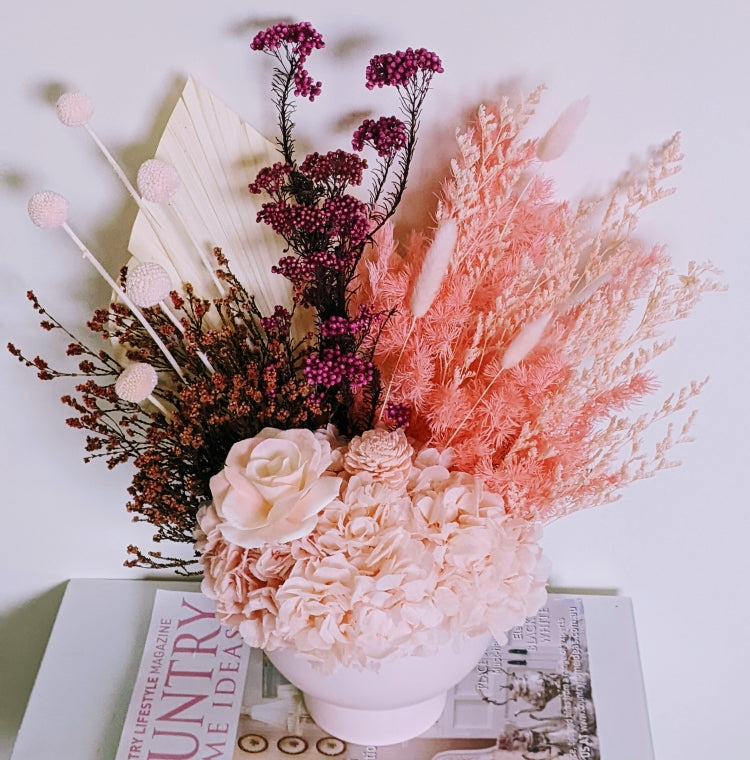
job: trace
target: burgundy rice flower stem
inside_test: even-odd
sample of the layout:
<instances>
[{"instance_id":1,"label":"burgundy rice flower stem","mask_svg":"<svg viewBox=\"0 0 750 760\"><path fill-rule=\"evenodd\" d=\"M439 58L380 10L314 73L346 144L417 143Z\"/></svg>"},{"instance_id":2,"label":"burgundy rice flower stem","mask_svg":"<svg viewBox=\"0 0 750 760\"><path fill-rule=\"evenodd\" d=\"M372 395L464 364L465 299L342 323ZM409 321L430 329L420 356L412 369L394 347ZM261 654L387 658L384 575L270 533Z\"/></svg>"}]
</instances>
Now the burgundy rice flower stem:
<instances>
[{"instance_id":1,"label":"burgundy rice flower stem","mask_svg":"<svg viewBox=\"0 0 750 760\"><path fill-rule=\"evenodd\" d=\"M295 68L300 64L288 50L286 63L279 53L275 53L275 57L279 61L280 67L275 69L272 81L272 89L276 97L276 105L279 116L280 138L277 138L280 151L286 163L294 166L294 146L293 133L294 123L291 118L295 108L292 98Z\"/></svg>"},{"instance_id":2,"label":"burgundy rice flower stem","mask_svg":"<svg viewBox=\"0 0 750 760\"><path fill-rule=\"evenodd\" d=\"M369 207L371 211L375 210L380 199L385 189L389 175L395 159L395 153L388 156L379 158L377 165L372 171L372 182L369 199ZM383 225L379 223L378 228Z\"/></svg>"},{"instance_id":3,"label":"burgundy rice flower stem","mask_svg":"<svg viewBox=\"0 0 750 760\"><path fill-rule=\"evenodd\" d=\"M380 212L373 213L373 219L375 223L371 231L373 235L394 215L404 193L417 142L417 134L420 122L421 110L428 91L432 73L418 72L414 79L405 86L398 88L400 104L407 130L407 138L405 148L399 153L398 165L392 189L384 197L385 208Z\"/></svg>"}]
</instances>

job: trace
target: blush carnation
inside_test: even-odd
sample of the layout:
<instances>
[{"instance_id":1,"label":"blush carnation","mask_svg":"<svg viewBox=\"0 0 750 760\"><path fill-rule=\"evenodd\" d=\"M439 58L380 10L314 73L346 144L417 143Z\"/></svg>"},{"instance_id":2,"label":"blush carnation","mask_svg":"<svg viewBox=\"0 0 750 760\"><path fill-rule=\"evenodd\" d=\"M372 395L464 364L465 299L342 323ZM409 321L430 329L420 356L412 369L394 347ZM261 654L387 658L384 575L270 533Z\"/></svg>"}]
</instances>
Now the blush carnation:
<instances>
[{"instance_id":1,"label":"blush carnation","mask_svg":"<svg viewBox=\"0 0 750 760\"><path fill-rule=\"evenodd\" d=\"M265 581L270 585L280 585L289 575L295 563L290 544L281 544L277 543L267 545L260 550L251 566L253 575Z\"/></svg>"},{"instance_id":2,"label":"blush carnation","mask_svg":"<svg viewBox=\"0 0 750 760\"><path fill-rule=\"evenodd\" d=\"M343 463L343 459L346 449L346 439L340 436L336 427L330 423L325 427L315 431L315 436L328 444L331 452L331 462L328 467L327 472L332 473L340 473L344 468Z\"/></svg>"}]
</instances>

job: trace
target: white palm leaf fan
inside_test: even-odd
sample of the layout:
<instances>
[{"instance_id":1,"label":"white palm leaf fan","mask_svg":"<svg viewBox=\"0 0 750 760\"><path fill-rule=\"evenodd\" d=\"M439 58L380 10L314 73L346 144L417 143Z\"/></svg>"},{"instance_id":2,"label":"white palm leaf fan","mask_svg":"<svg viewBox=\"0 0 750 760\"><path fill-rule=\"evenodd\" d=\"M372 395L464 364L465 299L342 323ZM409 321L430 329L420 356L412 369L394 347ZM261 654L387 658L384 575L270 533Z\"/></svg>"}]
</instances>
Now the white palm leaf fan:
<instances>
[{"instance_id":1,"label":"white palm leaf fan","mask_svg":"<svg viewBox=\"0 0 750 760\"><path fill-rule=\"evenodd\" d=\"M179 290L182 283L191 283L200 297L209 298L219 295L216 285L200 258L196 245L215 269L214 247L221 248L233 272L255 300L262 313L270 314L276 304L289 308L292 302L290 284L283 276L270 272L281 253L279 238L266 225L255 222L261 201L249 192L247 187L260 169L279 160L276 147L193 79L189 78L169 119L154 156L174 166L180 177L180 186L167 203L143 202L151 218L142 209L137 214L128 245L129 251L139 263L152 262L160 264L170 275L175 289Z\"/></svg>"}]
</instances>

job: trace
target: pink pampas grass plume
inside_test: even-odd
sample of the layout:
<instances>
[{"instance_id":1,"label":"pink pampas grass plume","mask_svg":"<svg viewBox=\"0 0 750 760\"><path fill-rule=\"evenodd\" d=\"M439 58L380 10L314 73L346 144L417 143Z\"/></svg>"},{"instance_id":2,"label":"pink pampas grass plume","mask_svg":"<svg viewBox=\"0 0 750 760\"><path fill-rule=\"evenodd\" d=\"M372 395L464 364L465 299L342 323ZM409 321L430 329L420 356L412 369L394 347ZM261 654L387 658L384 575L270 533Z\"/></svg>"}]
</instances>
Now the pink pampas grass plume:
<instances>
[{"instance_id":1,"label":"pink pampas grass plume","mask_svg":"<svg viewBox=\"0 0 750 760\"><path fill-rule=\"evenodd\" d=\"M585 98L573 102L566 108L538 143L536 151L538 159L545 162L556 159L564 153L574 138L576 133L588 110L589 99Z\"/></svg>"},{"instance_id":2,"label":"pink pampas grass plume","mask_svg":"<svg viewBox=\"0 0 750 760\"><path fill-rule=\"evenodd\" d=\"M455 248L458 231L456 220L449 218L440 223L432 243L425 255L419 275L415 283L410 301L410 309L415 319L422 317L429 309L438 293L442 281L446 273Z\"/></svg>"},{"instance_id":3,"label":"pink pampas grass plume","mask_svg":"<svg viewBox=\"0 0 750 760\"><path fill-rule=\"evenodd\" d=\"M501 364L502 371L509 369L520 363L539 343L550 320L554 313L549 310L523 327L509 345L504 354Z\"/></svg>"}]
</instances>

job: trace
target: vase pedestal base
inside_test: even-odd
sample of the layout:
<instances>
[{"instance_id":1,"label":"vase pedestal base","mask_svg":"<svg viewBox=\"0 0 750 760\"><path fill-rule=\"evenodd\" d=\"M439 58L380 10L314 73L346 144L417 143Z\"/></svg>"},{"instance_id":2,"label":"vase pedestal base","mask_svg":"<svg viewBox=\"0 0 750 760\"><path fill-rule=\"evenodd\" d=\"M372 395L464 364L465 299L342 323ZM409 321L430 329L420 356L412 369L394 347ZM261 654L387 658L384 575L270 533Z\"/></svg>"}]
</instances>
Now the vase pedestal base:
<instances>
[{"instance_id":1,"label":"vase pedestal base","mask_svg":"<svg viewBox=\"0 0 750 760\"><path fill-rule=\"evenodd\" d=\"M422 733L435 723L443 711L446 700L446 692L417 703L389 709L361 709L339 705L304 693L305 704L308 712L318 726L330 734L349 743L367 746L383 746L406 741Z\"/></svg>"},{"instance_id":2,"label":"vase pedestal base","mask_svg":"<svg viewBox=\"0 0 750 760\"><path fill-rule=\"evenodd\" d=\"M447 641L429 655L407 655L384 658L376 669L337 664L328 672L324 672L291 648L282 648L266 651L267 657L283 676L302 692L308 713L319 726L331 735L349 743L367 746L382 746L407 741L425 732L439 719L446 703L448 691L470 673L485 651L491 640L489 632L473 637L463 637Z\"/></svg>"}]
</instances>

